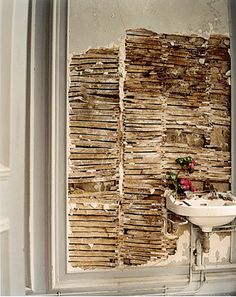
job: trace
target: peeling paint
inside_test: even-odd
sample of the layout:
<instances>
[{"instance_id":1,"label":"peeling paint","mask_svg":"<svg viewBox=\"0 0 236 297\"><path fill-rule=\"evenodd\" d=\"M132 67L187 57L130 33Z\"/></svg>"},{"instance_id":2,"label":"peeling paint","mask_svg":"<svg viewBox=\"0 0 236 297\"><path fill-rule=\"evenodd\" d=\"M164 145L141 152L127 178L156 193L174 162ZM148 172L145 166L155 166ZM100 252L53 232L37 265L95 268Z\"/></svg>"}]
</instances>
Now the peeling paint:
<instances>
[{"instance_id":1,"label":"peeling paint","mask_svg":"<svg viewBox=\"0 0 236 297\"><path fill-rule=\"evenodd\" d=\"M188 264L189 260L189 254L190 238L190 234L188 230L184 230L183 234L181 235L180 236L177 241L177 246L175 254L170 256L165 260L159 260L153 259L143 266L164 266L172 264L178 264L176 265L182 264L180 265L187 264Z\"/></svg>"},{"instance_id":2,"label":"peeling paint","mask_svg":"<svg viewBox=\"0 0 236 297\"><path fill-rule=\"evenodd\" d=\"M205 62L205 60L206 59L203 58L199 59L199 63L202 64L206 63Z\"/></svg>"},{"instance_id":3,"label":"peeling paint","mask_svg":"<svg viewBox=\"0 0 236 297\"><path fill-rule=\"evenodd\" d=\"M215 233L214 233L210 235L210 250L208 254L204 254L204 262L205 264L216 263L225 263L229 261L230 251L230 235L224 237L219 235Z\"/></svg>"},{"instance_id":4,"label":"peeling paint","mask_svg":"<svg viewBox=\"0 0 236 297\"><path fill-rule=\"evenodd\" d=\"M74 203L70 203L69 205L69 209L72 210L76 208L76 204Z\"/></svg>"}]
</instances>

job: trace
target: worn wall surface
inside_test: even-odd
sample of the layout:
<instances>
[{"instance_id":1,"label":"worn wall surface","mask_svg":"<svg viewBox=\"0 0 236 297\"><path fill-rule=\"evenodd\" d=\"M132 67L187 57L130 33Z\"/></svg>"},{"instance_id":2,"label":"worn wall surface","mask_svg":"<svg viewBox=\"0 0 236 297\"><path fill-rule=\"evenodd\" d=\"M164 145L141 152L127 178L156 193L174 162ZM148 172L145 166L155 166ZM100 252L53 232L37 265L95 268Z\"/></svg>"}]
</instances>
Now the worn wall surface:
<instances>
[{"instance_id":1,"label":"worn wall surface","mask_svg":"<svg viewBox=\"0 0 236 297\"><path fill-rule=\"evenodd\" d=\"M228 35L228 22L227 1L183 0L158 1L124 0L111 1L107 0L69 0L69 50L71 65L73 83L70 87L82 86L81 118L71 109L70 121L75 121L80 118L80 122L90 120L91 129L96 128L98 133L82 136L80 140L86 145L86 141L101 141L104 135L99 129L109 130L113 132L106 134L107 152L99 157L104 158L102 164L96 163L97 168L92 168L90 163L85 166L84 161L76 161L78 150L75 149L75 134L87 127L72 123L73 134L71 138L70 184L69 209L71 225L70 231L71 253L71 267L94 268L93 264L84 261L82 266L78 255L84 257L91 256L92 249L101 242L101 238L89 243L89 234L84 233L88 225L94 228L93 237L103 229L107 242L99 247L105 251L100 267L114 267L121 265L165 265L172 263L177 265L189 262L189 233L187 229L179 229L179 240L173 242L171 254L175 251L175 255L161 257L164 246L158 251L157 241L153 241L156 249L152 250L152 241L156 231L158 218L152 211L158 212L158 207L148 197L157 195L156 176L152 181L152 175L158 175L158 158L162 158L162 174L159 180L164 179L165 171L175 166L174 157L189 154L198 158L199 165L192 178L197 186L201 189L207 176L219 190L229 190L230 161L229 76L228 40L216 37L208 38L213 34ZM126 35L126 30L132 28L144 28L159 33L169 33L165 46L168 54L159 51L155 39L155 33L132 33L132 29L127 34L125 53L122 58L127 63L119 66L118 73L127 71L125 81L121 76L119 95L124 100L122 105L118 104L117 91L117 66L111 67L113 62L117 63L117 57L96 57L94 48L119 48ZM230 251L230 236L227 232L223 237L213 234L210 239L213 248L206 259L206 263L228 263ZM117 193L105 200L101 195L101 203L96 203L94 194L82 198L84 191L111 190ZM118 123L122 117L124 125L123 137L124 143L122 150L113 144L121 142L120 136L113 136L114 129L122 130ZM102 178L100 183L81 186L81 180L87 178L91 181L96 170ZM94 215L97 207L101 215L105 215L106 219L89 221L86 216L76 220L72 216ZM95 80L87 81L83 75L96 77L95 73L105 75L108 83L97 84ZM118 171L119 156L114 154L111 158L111 151L116 149L124 157L122 177ZM104 93L108 94L109 100L101 99L105 114L97 110L99 102L97 97ZM203 39L197 37L191 38L174 36L175 32L179 35L188 35L195 34ZM103 124L97 127L91 126L98 116ZM76 90L69 95L75 99L73 105L81 91ZM117 194L121 190L123 182L123 206L120 205L121 199ZM98 265L100 253L95 250L93 257ZM97 87L96 101L92 104L91 95ZM71 232L79 232L81 236L78 243ZM158 64L160 54L165 62L165 66ZM125 112L121 118L115 111L121 109ZM74 172L84 166L80 177ZM142 40L149 36L151 39L145 44ZM72 180L79 178L80 182L75 185ZM193 52L186 50L192 46L196 47ZM149 91L157 93L154 97L150 96ZM160 150L160 137L164 143ZM159 196L164 188L160 185ZM90 117L85 111L89 107ZM90 154L98 153L97 148ZM111 228L104 227L109 222ZM82 244L82 254L78 247ZM114 245L109 252L109 244ZM161 198L158 203L165 204ZM224 242L224 246L220 247L220 242ZM117 230L118 222L122 223ZM87 54L89 59L83 59ZM81 199L78 203L78 193ZM120 217L122 212L124 220ZM84 56L79 54L84 51ZM90 48L94 49L86 52Z\"/></svg>"},{"instance_id":2,"label":"worn wall surface","mask_svg":"<svg viewBox=\"0 0 236 297\"><path fill-rule=\"evenodd\" d=\"M117 48L92 49L81 55L73 55L70 64L69 116L69 261L72 267L93 268L148 264L162 260L175 253L176 241L168 239L164 225L165 201L163 194L166 187L165 179L168 171L176 169L175 158L190 155L196 159L198 164L192 178L200 190L208 178L218 190L228 190L230 175L230 108L230 97L229 74L230 64L229 51L229 38L211 34L209 39L193 36L159 34L145 29L127 30L126 41Z\"/></svg>"},{"instance_id":3,"label":"worn wall surface","mask_svg":"<svg viewBox=\"0 0 236 297\"><path fill-rule=\"evenodd\" d=\"M125 30L131 28L144 28L163 33L196 34L207 37L211 34L217 33L222 34L228 34L229 30L228 25L227 0L160 0L69 0L69 53L73 52L77 53L86 50L90 47L106 46L111 43L117 43L118 39L125 36Z\"/></svg>"}]
</instances>

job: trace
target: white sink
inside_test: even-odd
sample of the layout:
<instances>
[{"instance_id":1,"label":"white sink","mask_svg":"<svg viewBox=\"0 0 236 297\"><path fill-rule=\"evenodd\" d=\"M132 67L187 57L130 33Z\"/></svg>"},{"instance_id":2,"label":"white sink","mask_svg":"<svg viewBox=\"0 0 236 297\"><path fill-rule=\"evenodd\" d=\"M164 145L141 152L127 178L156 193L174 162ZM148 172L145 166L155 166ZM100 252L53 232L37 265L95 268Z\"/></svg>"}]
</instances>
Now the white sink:
<instances>
[{"instance_id":1,"label":"white sink","mask_svg":"<svg viewBox=\"0 0 236 297\"><path fill-rule=\"evenodd\" d=\"M230 194L226 193L216 193L218 196L217 198L209 199L209 194L191 194L188 198L182 199L176 199L171 191L167 190L165 193L166 201L166 207L171 211L179 215L184 216L192 223L200 227L203 232L211 232L213 227L220 226L229 223L235 219L236 215L236 197ZM219 198L219 197L223 197L225 199ZM227 199L228 197L233 200Z\"/></svg>"}]
</instances>

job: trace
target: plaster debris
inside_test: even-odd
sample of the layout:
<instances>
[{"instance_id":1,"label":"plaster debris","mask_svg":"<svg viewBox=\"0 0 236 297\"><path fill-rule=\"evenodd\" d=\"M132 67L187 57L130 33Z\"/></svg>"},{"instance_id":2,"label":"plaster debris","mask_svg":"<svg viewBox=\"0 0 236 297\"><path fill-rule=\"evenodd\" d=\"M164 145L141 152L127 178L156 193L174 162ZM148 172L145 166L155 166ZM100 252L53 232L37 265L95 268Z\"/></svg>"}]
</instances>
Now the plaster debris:
<instances>
[{"instance_id":1,"label":"plaster debris","mask_svg":"<svg viewBox=\"0 0 236 297\"><path fill-rule=\"evenodd\" d=\"M151 194L154 194L155 190L155 188L151 188L150 191Z\"/></svg>"},{"instance_id":2,"label":"plaster debris","mask_svg":"<svg viewBox=\"0 0 236 297\"><path fill-rule=\"evenodd\" d=\"M200 58L199 61L200 64L204 64L205 63L205 59L204 58Z\"/></svg>"},{"instance_id":3,"label":"plaster debris","mask_svg":"<svg viewBox=\"0 0 236 297\"><path fill-rule=\"evenodd\" d=\"M96 203L90 203L90 204L93 208L97 208L98 204Z\"/></svg>"},{"instance_id":4,"label":"plaster debris","mask_svg":"<svg viewBox=\"0 0 236 297\"><path fill-rule=\"evenodd\" d=\"M69 209L72 210L76 208L76 204L74 203L70 203L69 205Z\"/></svg>"},{"instance_id":5,"label":"plaster debris","mask_svg":"<svg viewBox=\"0 0 236 297\"><path fill-rule=\"evenodd\" d=\"M104 207L102 207L106 210L109 210L110 208L109 204L104 204Z\"/></svg>"}]
</instances>

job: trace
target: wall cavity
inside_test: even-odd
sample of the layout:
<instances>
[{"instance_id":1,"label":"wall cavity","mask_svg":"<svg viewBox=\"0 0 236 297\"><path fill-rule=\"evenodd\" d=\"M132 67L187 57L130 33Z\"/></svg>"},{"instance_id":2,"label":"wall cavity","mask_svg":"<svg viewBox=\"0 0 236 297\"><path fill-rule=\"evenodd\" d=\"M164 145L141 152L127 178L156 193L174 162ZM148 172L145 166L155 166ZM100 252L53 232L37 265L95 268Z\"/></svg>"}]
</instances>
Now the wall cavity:
<instances>
[{"instance_id":1,"label":"wall cavity","mask_svg":"<svg viewBox=\"0 0 236 297\"><path fill-rule=\"evenodd\" d=\"M191 178L201 190L207 178L219 190L227 190L230 186L230 119L229 115L230 89L228 82L230 65L229 52L229 39L224 36L213 35L207 40L197 36L188 36L160 34L143 29L127 30L125 42L120 47L92 49L83 54L73 55L70 62L69 115L69 133L68 220L69 230L68 234L69 266L75 269L89 269L144 265L166 259L175 253L177 240L169 240L163 233L164 226L162 216L166 210L164 196L166 173L172 169L176 169L175 158L190 155L194 157L198 164Z\"/></svg>"}]
</instances>

